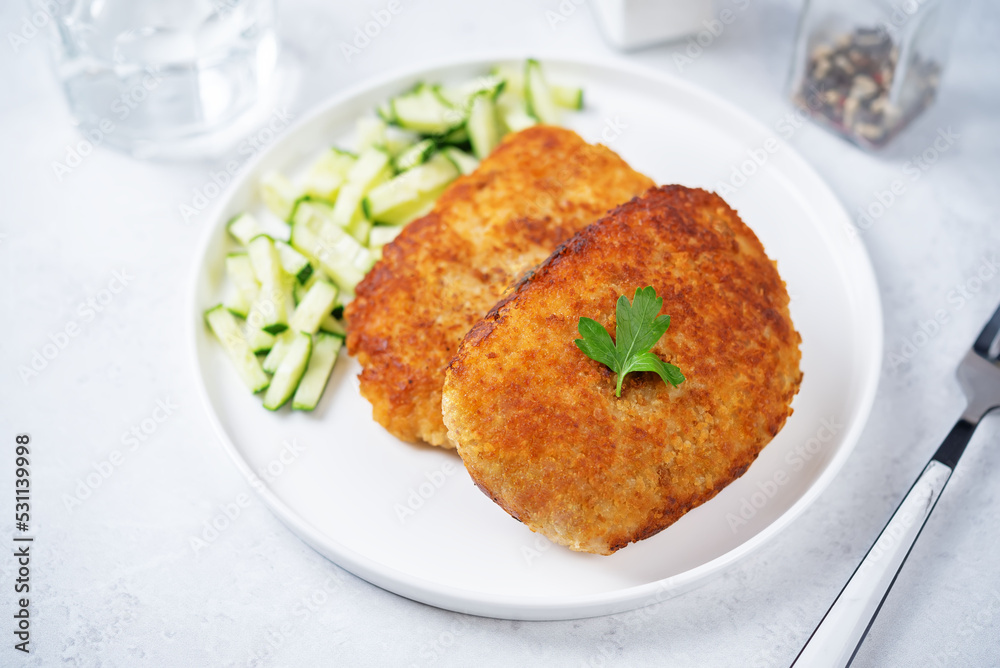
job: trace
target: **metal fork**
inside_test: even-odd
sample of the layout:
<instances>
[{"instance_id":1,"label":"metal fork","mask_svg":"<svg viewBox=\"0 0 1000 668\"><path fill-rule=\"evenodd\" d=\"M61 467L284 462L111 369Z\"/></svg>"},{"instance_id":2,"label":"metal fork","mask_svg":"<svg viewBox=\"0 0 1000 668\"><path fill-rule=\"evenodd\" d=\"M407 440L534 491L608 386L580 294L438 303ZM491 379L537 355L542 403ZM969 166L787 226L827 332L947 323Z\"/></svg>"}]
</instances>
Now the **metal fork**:
<instances>
[{"instance_id":1,"label":"metal fork","mask_svg":"<svg viewBox=\"0 0 1000 668\"><path fill-rule=\"evenodd\" d=\"M965 411L932 457L852 576L794 661L793 668L842 668L850 665L870 628L911 549L930 515L981 419L992 409L1000 406L1000 364L997 347L1000 330L1000 308L998 308L958 367L957 376L968 402Z\"/></svg>"}]
</instances>

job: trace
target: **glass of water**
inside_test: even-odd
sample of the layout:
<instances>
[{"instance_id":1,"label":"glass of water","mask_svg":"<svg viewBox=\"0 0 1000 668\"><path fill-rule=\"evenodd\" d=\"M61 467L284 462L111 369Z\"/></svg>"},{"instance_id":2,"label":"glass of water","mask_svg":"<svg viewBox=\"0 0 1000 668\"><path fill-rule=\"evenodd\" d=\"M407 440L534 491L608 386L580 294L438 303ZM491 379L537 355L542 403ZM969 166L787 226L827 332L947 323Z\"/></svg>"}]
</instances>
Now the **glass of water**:
<instances>
[{"instance_id":1,"label":"glass of water","mask_svg":"<svg viewBox=\"0 0 1000 668\"><path fill-rule=\"evenodd\" d=\"M254 108L273 73L277 58L277 43L274 31L274 0L63 0L41 4L56 14L56 71L65 91L71 113L86 136L142 158L194 157L216 153L232 140L226 138Z\"/></svg>"}]
</instances>

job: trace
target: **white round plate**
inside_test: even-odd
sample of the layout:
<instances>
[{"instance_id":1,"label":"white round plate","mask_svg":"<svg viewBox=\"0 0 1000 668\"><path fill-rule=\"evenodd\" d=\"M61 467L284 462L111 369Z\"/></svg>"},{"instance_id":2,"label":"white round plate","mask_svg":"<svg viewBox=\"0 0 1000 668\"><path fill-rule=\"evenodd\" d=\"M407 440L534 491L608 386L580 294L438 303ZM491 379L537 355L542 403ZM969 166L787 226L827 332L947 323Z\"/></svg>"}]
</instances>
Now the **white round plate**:
<instances>
[{"instance_id":1,"label":"white round plate","mask_svg":"<svg viewBox=\"0 0 1000 668\"><path fill-rule=\"evenodd\" d=\"M575 553L550 543L507 515L474 486L455 452L401 443L371 419L371 407L358 391L359 365L343 351L321 403L313 413L264 410L259 396L250 396L203 322L202 311L221 300L224 256L233 249L223 223L239 211L263 212L255 184L269 168L295 174L328 145L352 146L355 120L418 81L461 81L486 72L497 59L484 59L415 70L347 91L286 132L237 179L216 212L196 264L190 316L194 359L209 414L227 451L273 511L290 529L326 557L375 585L428 604L472 614L517 619L564 619L609 614L666 599L726 570L776 534L813 502L840 468L857 441L873 402L881 363L882 317L875 278L863 245L845 234L850 224L846 212L811 167L772 132L730 104L687 83L636 68L554 59L543 62L549 81L584 86L587 110L566 115L566 123L589 141L606 143L637 169L659 182L715 189L737 169L752 175L726 198L758 236L789 287L793 320L802 337L803 384L793 404L795 413L744 476L660 534L608 556Z\"/></svg>"}]
</instances>

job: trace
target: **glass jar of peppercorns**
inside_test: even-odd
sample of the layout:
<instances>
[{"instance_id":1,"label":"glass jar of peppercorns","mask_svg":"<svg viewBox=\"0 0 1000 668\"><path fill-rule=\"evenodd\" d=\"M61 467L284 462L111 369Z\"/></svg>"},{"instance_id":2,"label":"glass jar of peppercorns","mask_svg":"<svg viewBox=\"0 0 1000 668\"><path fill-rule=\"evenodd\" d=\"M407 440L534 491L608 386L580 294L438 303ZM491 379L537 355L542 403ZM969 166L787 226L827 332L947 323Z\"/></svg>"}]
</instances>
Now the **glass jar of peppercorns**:
<instances>
[{"instance_id":1,"label":"glass jar of peppercorns","mask_svg":"<svg viewBox=\"0 0 1000 668\"><path fill-rule=\"evenodd\" d=\"M935 99L958 11L954 4L939 0L806 0L799 28L789 86L792 101L812 118L865 148L876 148L884 145Z\"/></svg>"}]
</instances>

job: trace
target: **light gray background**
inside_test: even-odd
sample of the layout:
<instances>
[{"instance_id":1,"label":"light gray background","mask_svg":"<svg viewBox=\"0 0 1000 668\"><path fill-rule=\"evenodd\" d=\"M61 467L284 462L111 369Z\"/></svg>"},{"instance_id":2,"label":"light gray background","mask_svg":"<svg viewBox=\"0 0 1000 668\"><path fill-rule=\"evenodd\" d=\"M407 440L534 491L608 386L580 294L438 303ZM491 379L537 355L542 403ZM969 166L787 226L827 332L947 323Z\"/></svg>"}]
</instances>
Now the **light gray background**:
<instances>
[{"instance_id":1,"label":"light gray background","mask_svg":"<svg viewBox=\"0 0 1000 668\"><path fill-rule=\"evenodd\" d=\"M13 559L0 556L0 664L99 666L166 665L438 665L558 665L783 666L789 663L964 405L952 370L1000 298L1000 187L1000 9L974 0L961 23L939 102L887 151L868 155L812 126L791 138L853 213L900 177L905 162L931 145L939 130L951 128L960 137L863 236L875 265L886 315L886 360L872 418L845 469L811 509L775 540L724 577L654 609L576 622L526 623L468 617L413 603L348 575L301 543L264 508L218 446L198 399L185 345L187 283L207 215L184 222L178 209L222 162L143 164L101 147L60 182L51 168L77 140L39 36L14 52L6 39L29 12L23 3L5 3L0 15L0 255L3 335L0 339L0 435L9 454L15 432L29 431L34 439L32 605L33 654L27 659L11 649ZM1000 454L997 418L984 421L861 651L856 666L1000 666ZM568 20L550 24L557 0L468 2L400 0L404 11L350 64L338 48L382 1L361 3L281 2L282 37L302 69L300 86L284 102L297 115L345 86L400 66L488 49L516 49L528 54L620 56L604 44L588 5L563 2ZM789 110L783 91L799 3L752 0L718 39L681 71L674 61L685 45L665 45L626 57L716 91L771 127ZM82 329L38 377L22 383L16 369L72 320ZM64 498L115 449L126 450L124 460L91 496L69 511ZM251 499L228 529L197 553L189 542L226 504ZM122 434L152 415L158 400L177 404L172 414L132 453L122 446ZM12 527L12 454L0 455L0 541L9 545ZM123 269L133 278L102 312L84 323L78 309ZM959 299L958 286L979 289Z\"/></svg>"}]
</instances>

